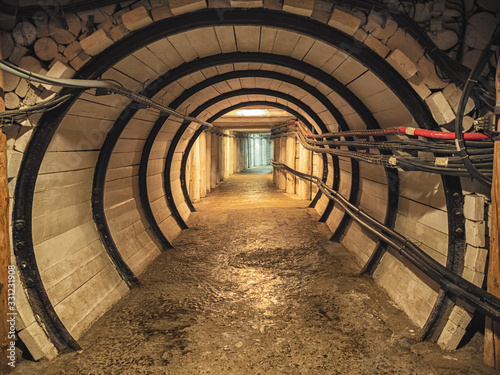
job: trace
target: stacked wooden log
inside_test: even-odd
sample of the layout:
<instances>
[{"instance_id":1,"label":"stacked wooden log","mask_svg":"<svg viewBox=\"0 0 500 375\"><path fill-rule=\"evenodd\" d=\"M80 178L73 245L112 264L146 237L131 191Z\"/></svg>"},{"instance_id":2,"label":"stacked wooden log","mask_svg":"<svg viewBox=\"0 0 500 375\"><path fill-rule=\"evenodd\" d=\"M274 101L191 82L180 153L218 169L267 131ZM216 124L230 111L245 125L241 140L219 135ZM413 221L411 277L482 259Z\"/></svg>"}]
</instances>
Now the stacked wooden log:
<instances>
[{"instance_id":1,"label":"stacked wooden log","mask_svg":"<svg viewBox=\"0 0 500 375\"><path fill-rule=\"evenodd\" d=\"M408 1L396 2L389 0L384 0L386 4L406 13L427 32L429 36L440 49L448 52L451 57L455 58L465 66L472 68L477 61L482 51L491 37L493 32L500 21L500 2L495 0L465 0L462 7L461 2L446 0L420 2Z\"/></svg>"}]
</instances>

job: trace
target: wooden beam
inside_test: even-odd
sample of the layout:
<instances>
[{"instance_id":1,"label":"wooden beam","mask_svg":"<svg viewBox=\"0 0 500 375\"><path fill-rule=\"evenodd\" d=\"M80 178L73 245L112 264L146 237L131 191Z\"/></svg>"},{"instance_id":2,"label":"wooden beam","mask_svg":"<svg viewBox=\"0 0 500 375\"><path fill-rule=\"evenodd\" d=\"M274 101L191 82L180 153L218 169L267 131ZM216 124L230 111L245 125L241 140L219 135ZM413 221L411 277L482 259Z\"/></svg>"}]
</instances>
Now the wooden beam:
<instances>
[{"instance_id":1,"label":"wooden beam","mask_svg":"<svg viewBox=\"0 0 500 375\"><path fill-rule=\"evenodd\" d=\"M494 141L494 152L493 175L491 193L491 218L490 239L489 262L487 278L487 288L488 292L496 296L500 296L500 241L499 237L500 231L500 209L498 199L500 199L500 141ZM500 371L500 322L493 321L492 319L487 317L485 322L484 351L484 358L485 364ZM498 104L500 98L500 61L498 62L496 74L496 99ZM496 123L496 131L500 131L500 123Z\"/></svg>"},{"instance_id":2,"label":"wooden beam","mask_svg":"<svg viewBox=\"0 0 500 375\"><path fill-rule=\"evenodd\" d=\"M8 213L9 213L8 206L9 202L8 195L7 164L6 141L6 135L0 131L0 372L4 371L8 365L7 350L11 341L15 341L9 339L9 325L7 320L8 306L8 267L10 264L10 243L9 236ZM5 111L4 94L3 88L4 86L3 74L0 70L0 112ZM0 49L0 60L2 58Z\"/></svg>"}]
</instances>

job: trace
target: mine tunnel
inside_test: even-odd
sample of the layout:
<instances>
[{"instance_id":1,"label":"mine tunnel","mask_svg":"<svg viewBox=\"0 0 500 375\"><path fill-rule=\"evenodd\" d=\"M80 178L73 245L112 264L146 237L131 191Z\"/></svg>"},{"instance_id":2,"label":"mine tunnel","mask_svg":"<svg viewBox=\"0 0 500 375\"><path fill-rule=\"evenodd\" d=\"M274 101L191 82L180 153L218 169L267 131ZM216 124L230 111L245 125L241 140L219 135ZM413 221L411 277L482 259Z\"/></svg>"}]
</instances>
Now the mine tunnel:
<instances>
[{"instance_id":1,"label":"mine tunnel","mask_svg":"<svg viewBox=\"0 0 500 375\"><path fill-rule=\"evenodd\" d=\"M253 0L29 1L0 0L3 153L2 234L2 367L18 373L228 373L326 374L361 373L493 373L500 368L500 328L498 216L494 152L498 131L498 57L500 4L495 0L435 1ZM148 347L154 339L124 336L133 318L162 335L165 356L133 358L102 343L119 342L121 347ZM213 330L218 344L195 350L194 342L211 342L207 336L196 336L196 323L214 318L223 326ZM239 322L251 308L225 306L243 286L249 303L260 298L259 316ZM272 318L271 306L288 306L275 325L256 322ZM202 316L196 297L224 307ZM350 327L349 318L365 323L370 315L378 329ZM181 294L177 303L167 298L158 313L158 293ZM203 283L209 268L221 284ZM220 281L229 270L242 279ZM246 328L253 334L251 343L241 335ZM286 285L286 299L273 289ZM305 341L290 339L284 332L301 336ZM251 356L252 348L269 356ZM270 288L259 289L265 279Z\"/></svg>"}]
</instances>

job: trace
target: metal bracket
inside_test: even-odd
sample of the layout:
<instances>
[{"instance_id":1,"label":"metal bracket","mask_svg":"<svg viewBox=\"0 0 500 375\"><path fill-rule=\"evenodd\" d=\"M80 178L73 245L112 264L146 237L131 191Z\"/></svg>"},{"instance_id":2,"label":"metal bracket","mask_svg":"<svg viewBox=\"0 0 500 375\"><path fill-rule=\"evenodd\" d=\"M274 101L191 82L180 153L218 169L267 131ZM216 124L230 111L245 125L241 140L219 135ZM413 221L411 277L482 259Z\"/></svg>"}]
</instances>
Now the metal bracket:
<instances>
[{"instance_id":1,"label":"metal bracket","mask_svg":"<svg viewBox=\"0 0 500 375\"><path fill-rule=\"evenodd\" d=\"M103 88L97 88L94 95L96 96L100 96L109 95L112 93L107 89Z\"/></svg>"},{"instance_id":2,"label":"metal bracket","mask_svg":"<svg viewBox=\"0 0 500 375\"><path fill-rule=\"evenodd\" d=\"M495 140L500 140L500 133L497 128L499 119L500 121L500 106L496 105L494 109L494 112L486 114L486 115L474 121L474 129L479 132L483 132L492 135L492 140L497 141Z\"/></svg>"}]
</instances>

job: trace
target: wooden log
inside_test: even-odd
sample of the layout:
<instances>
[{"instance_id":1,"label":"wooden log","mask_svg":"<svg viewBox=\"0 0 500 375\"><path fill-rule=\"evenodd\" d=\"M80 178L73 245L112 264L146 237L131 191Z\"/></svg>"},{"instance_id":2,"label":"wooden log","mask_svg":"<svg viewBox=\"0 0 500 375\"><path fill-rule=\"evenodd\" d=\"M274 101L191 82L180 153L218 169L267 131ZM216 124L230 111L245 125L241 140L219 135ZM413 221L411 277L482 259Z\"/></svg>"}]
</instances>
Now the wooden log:
<instances>
[{"instance_id":1,"label":"wooden log","mask_svg":"<svg viewBox=\"0 0 500 375\"><path fill-rule=\"evenodd\" d=\"M8 361L6 356L11 354L6 350L16 346L14 338L10 338L9 331L10 325L6 320L12 316L7 314L16 312L14 311L9 311L8 296L8 269L11 257L10 250L9 227L9 198L7 172L7 163L6 140L6 135L0 132L0 271L0 312L3 318L0 321L0 346L2 353L0 361L0 371L5 369ZM0 80L0 88L1 86L1 78ZM0 111L4 109L0 108Z\"/></svg>"},{"instance_id":2,"label":"wooden log","mask_svg":"<svg viewBox=\"0 0 500 375\"><path fill-rule=\"evenodd\" d=\"M47 37L39 39L35 42L34 49L35 53L37 57L44 61L49 61L55 58L58 54L58 46L56 42L50 38Z\"/></svg>"},{"instance_id":3,"label":"wooden log","mask_svg":"<svg viewBox=\"0 0 500 375\"><path fill-rule=\"evenodd\" d=\"M15 46L15 43L10 33L6 32L1 32L0 37L0 42L2 59L6 60L7 59L9 58L13 51Z\"/></svg>"},{"instance_id":4,"label":"wooden log","mask_svg":"<svg viewBox=\"0 0 500 375\"><path fill-rule=\"evenodd\" d=\"M61 62L68 65L69 61L62 53L58 53L55 57L56 58L52 59L48 66L49 70L53 68L53 67L56 63Z\"/></svg>"},{"instance_id":5,"label":"wooden log","mask_svg":"<svg viewBox=\"0 0 500 375\"><path fill-rule=\"evenodd\" d=\"M45 13L41 13L40 16L35 18L34 21L35 26L37 31L37 38L49 37L50 36L49 27L49 19L50 19L49 15Z\"/></svg>"},{"instance_id":6,"label":"wooden log","mask_svg":"<svg viewBox=\"0 0 500 375\"><path fill-rule=\"evenodd\" d=\"M487 45L497 25L498 21L496 17L492 14L488 12L479 12L471 16L468 20L467 28L467 32L465 36L465 44L469 47L476 49L483 50Z\"/></svg>"},{"instance_id":7,"label":"wooden log","mask_svg":"<svg viewBox=\"0 0 500 375\"><path fill-rule=\"evenodd\" d=\"M447 124L455 119L455 115L451 107L446 98L442 92L435 92L428 97L425 101L429 107L432 113L434 118L439 125Z\"/></svg>"},{"instance_id":8,"label":"wooden log","mask_svg":"<svg viewBox=\"0 0 500 375\"><path fill-rule=\"evenodd\" d=\"M201 9L205 9L207 6L205 0L170 0L169 5L173 15L178 15L189 12L194 11Z\"/></svg>"},{"instance_id":9,"label":"wooden log","mask_svg":"<svg viewBox=\"0 0 500 375\"><path fill-rule=\"evenodd\" d=\"M11 54L8 60L14 64L19 65L21 59L28 53L28 49L18 44L17 44Z\"/></svg>"},{"instance_id":10,"label":"wooden log","mask_svg":"<svg viewBox=\"0 0 500 375\"><path fill-rule=\"evenodd\" d=\"M34 73L46 74L47 72L42 66L39 60L32 56L25 56L20 60L19 65L19 67L26 70L30 71Z\"/></svg>"},{"instance_id":11,"label":"wooden log","mask_svg":"<svg viewBox=\"0 0 500 375\"><path fill-rule=\"evenodd\" d=\"M17 19L18 19L14 14L10 14L0 13L0 28L4 30L11 30L15 27Z\"/></svg>"},{"instance_id":12,"label":"wooden log","mask_svg":"<svg viewBox=\"0 0 500 375\"><path fill-rule=\"evenodd\" d=\"M94 9L90 10L80 11L76 12L78 16L82 21L86 23L90 21L91 20L93 20L93 23L98 24L104 21L108 16L108 14L106 14L99 9Z\"/></svg>"},{"instance_id":13,"label":"wooden log","mask_svg":"<svg viewBox=\"0 0 500 375\"><path fill-rule=\"evenodd\" d=\"M418 68L403 52L398 49L394 49L385 60L396 69L403 77L403 78L408 79L414 76L418 70Z\"/></svg>"},{"instance_id":14,"label":"wooden log","mask_svg":"<svg viewBox=\"0 0 500 375\"><path fill-rule=\"evenodd\" d=\"M94 56L98 54L108 47L113 44L113 40L106 34L104 30L100 29L80 42L81 46L86 53L91 56Z\"/></svg>"},{"instance_id":15,"label":"wooden log","mask_svg":"<svg viewBox=\"0 0 500 375\"><path fill-rule=\"evenodd\" d=\"M496 12L500 11L500 2L497 0L477 0L478 5L479 5L484 9L492 12Z\"/></svg>"},{"instance_id":16,"label":"wooden log","mask_svg":"<svg viewBox=\"0 0 500 375\"><path fill-rule=\"evenodd\" d=\"M236 8L252 8L263 7L263 0L230 0L230 3L231 7Z\"/></svg>"},{"instance_id":17,"label":"wooden log","mask_svg":"<svg viewBox=\"0 0 500 375\"><path fill-rule=\"evenodd\" d=\"M8 109L16 109L20 107L21 101L19 97L14 93L13 92L9 92L5 94L5 107Z\"/></svg>"},{"instance_id":18,"label":"wooden log","mask_svg":"<svg viewBox=\"0 0 500 375\"><path fill-rule=\"evenodd\" d=\"M47 75L51 77L60 78L70 78L75 74L75 70L70 67L66 64L60 61L56 61L56 62L48 72ZM62 87L56 85L42 84L46 89L51 91L56 92L60 91Z\"/></svg>"},{"instance_id":19,"label":"wooden log","mask_svg":"<svg viewBox=\"0 0 500 375\"><path fill-rule=\"evenodd\" d=\"M26 96L29 88L29 84L27 80L21 79L15 90L15 93L21 98L27 97Z\"/></svg>"},{"instance_id":20,"label":"wooden log","mask_svg":"<svg viewBox=\"0 0 500 375\"><path fill-rule=\"evenodd\" d=\"M119 24L111 29L109 32L109 34L112 40L116 42L117 41L122 38L129 33L129 31L123 24Z\"/></svg>"},{"instance_id":21,"label":"wooden log","mask_svg":"<svg viewBox=\"0 0 500 375\"><path fill-rule=\"evenodd\" d=\"M153 19L154 22L167 18L172 17L173 13L172 12L168 6L163 6L161 7L153 8L151 11L151 15Z\"/></svg>"},{"instance_id":22,"label":"wooden log","mask_svg":"<svg viewBox=\"0 0 500 375\"><path fill-rule=\"evenodd\" d=\"M494 141L494 155L493 172L491 194L491 216L490 239L489 262L487 277L487 291L500 298L500 209L498 200L500 199L500 141ZM484 348L484 360L485 364L500 371L500 322L494 321L488 316L485 321ZM497 65L496 78L496 97L497 103L500 99L500 60ZM496 124L496 131L500 130L500 122Z\"/></svg>"},{"instance_id":23,"label":"wooden log","mask_svg":"<svg viewBox=\"0 0 500 375\"><path fill-rule=\"evenodd\" d=\"M55 16L50 18L49 25L49 34L57 43L67 45L73 42L79 34L81 29L81 22L79 18L74 15L70 16L69 15L64 18Z\"/></svg>"},{"instance_id":24,"label":"wooden log","mask_svg":"<svg viewBox=\"0 0 500 375\"><path fill-rule=\"evenodd\" d=\"M142 7L138 7L122 15L122 21L124 26L130 31L132 31L144 27L153 22L146 8Z\"/></svg>"},{"instance_id":25,"label":"wooden log","mask_svg":"<svg viewBox=\"0 0 500 375\"><path fill-rule=\"evenodd\" d=\"M16 42L21 45L26 47L32 45L35 41L37 36L37 32L35 26L29 22L25 21L17 24L13 31L13 37Z\"/></svg>"},{"instance_id":26,"label":"wooden log","mask_svg":"<svg viewBox=\"0 0 500 375\"><path fill-rule=\"evenodd\" d=\"M439 49L443 50L447 50L457 44L459 40L458 34L454 31L445 29L440 31L434 32L429 32L428 35L433 41Z\"/></svg>"},{"instance_id":27,"label":"wooden log","mask_svg":"<svg viewBox=\"0 0 500 375\"><path fill-rule=\"evenodd\" d=\"M8 229L8 188L6 189L8 183L7 172L6 135L2 132L0 132L0 223L1 227L0 252L0 313L2 317L0 320L0 350L2 354L0 357L0 373L7 369L7 357L6 353L8 346L8 331L9 327L6 317L8 306L8 292L7 288L8 280L8 275L7 268L10 264L10 255ZM5 111L3 92L3 71L0 71L0 112ZM0 60L2 57L2 53L0 48ZM2 41L0 41L0 47L2 47Z\"/></svg>"},{"instance_id":28,"label":"wooden log","mask_svg":"<svg viewBox=\"0 0 500 375\"><path fill-rule=\"evenodd\" d=\"M8 73L4 73L3 80L3 88L4 92L7 92L14 91L18 85L21 79L17 76Z\"/></svg>"},{"instance_id":29,"label":"wooden log","mask_svg":"<svg viewBox=\"0 0 500 375\"><path fill-rule=\"evenodd\" d=\"M334 9L334 11L331 16L328 25L336 28L343 32L348 33L346 34L353 35L357 31L360 26L362 21L358 18L348 13L342 11L338 9Z\"/></svg>"}]
</instances>

